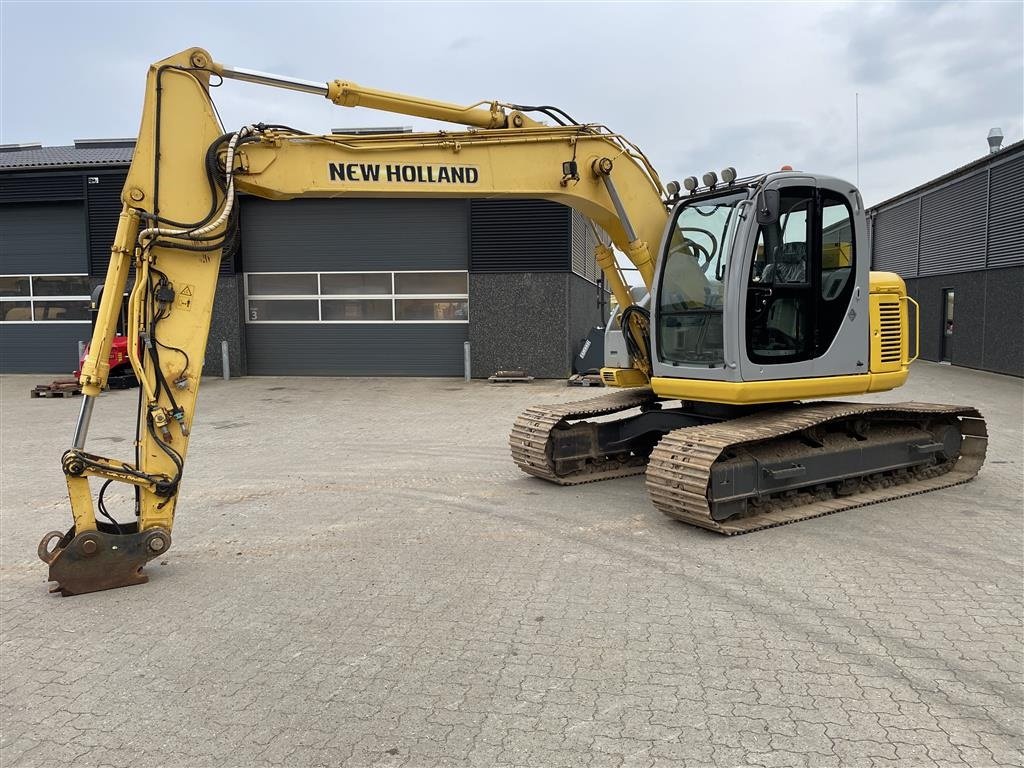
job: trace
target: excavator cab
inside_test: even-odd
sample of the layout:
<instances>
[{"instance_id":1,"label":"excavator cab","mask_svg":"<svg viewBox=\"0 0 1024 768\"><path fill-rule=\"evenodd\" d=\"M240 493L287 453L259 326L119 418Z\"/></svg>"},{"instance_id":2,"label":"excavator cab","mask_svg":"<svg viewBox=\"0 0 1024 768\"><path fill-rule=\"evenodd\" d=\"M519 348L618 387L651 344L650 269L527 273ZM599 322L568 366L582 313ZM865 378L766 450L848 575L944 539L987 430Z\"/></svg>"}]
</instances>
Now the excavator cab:
<instances>
[{"instance_id":1,"label":"excavator cab","mask_svg":"<svg viewBox=\"0 0 1024 768\"><path fill-rule=\"evenodd\" d=\"M772 382L812 381L829 377L825 392L807 394L854 394L896 386L903 380L869 382L870 257L863 206L857 189L840 179L794 172L779 172L693 193L674 205L653 287L652 382L656 393L732 404L791 401L798 398Z\"/></svg>"}]
</instances>

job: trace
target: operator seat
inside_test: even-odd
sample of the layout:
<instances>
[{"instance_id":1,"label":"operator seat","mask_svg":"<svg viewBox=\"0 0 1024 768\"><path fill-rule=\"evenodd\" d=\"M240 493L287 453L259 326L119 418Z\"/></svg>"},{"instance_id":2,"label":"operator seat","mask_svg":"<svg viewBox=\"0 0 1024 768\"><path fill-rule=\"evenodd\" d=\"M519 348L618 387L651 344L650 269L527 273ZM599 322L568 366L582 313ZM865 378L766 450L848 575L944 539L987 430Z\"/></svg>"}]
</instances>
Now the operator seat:
<instances>
[{"instance_id":1,"label":"operator seat","mask_svg":"<svg viewBox=\"0 0 1024 768\"><path fill-rule=\"evenodd\" d=\"M775 258L764 269L760 282L768 284L800 284L806 282L807 248L805 242L785 243L776 253Z\"/></svg>"}]
</instances>

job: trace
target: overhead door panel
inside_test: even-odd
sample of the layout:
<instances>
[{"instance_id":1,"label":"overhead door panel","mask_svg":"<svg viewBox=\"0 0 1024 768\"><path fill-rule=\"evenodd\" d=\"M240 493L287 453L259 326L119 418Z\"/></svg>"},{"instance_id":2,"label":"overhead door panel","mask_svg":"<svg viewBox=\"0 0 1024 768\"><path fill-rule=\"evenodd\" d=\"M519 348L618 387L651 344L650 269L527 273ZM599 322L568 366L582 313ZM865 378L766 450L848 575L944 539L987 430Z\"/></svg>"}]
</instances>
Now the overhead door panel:
<instances>
[{"instance_id":1,"label":"overhead door panel","mask_svg":"<svg viewBox=\"0 0 1024 768\"><path fill-rule=\"evenodd\" d=\"M242 200L241 223L244 248L243 263L245 272L466 269L468 261L468 202L463 200L371 199L310 199L278 201L247 198Z\"/></svg>"},{"instance_id":2,"label":"overhead door panel","mask_svg":"<svg viewBox=\"0 0 1024 768\"><path fill-rule=\"evenodd\" d=\"M81 201L31 204L0 204L0 274L86 274L88 267L86 241L85 214Z\"/></svg>"},{"instance_id":3,"label":"overhead door panel","mask_svg":"<svg viewBox=\"0 0 1024 768\"><path fill-rule=\"evenodd\" d=\"M371 375L457 376L463 373L464 342L468 339L468 202L460 200L322 199L277 202L249 198L243 200L241 220L244 254L247 370L252 375Z\"/></svg>"},{"instance_id":4,"label":"overhead door panel","mask_svg":"<svg viewBox=\"0 0 1024 768\"><path fill-rule=\"evenodd\" d=\"M0 373L16 373L63 374L69 377L78 365L78 341L88 341L91 335L91 326L87 323L0 323Z\"/></svg>"},{"instance_id":5,"label":"overhead door panel","mask_svg":"<svg viewBox=\"0 0 1024 768\"><path fill-rule=\"evenodd\" d=\"M257 323L248 325L246 332L248 374L254 375L431 376L458 376L463 374L464 341L468 340L468 324L441 325L393 324L285 324Z\"/></svg>"}]
</instances>

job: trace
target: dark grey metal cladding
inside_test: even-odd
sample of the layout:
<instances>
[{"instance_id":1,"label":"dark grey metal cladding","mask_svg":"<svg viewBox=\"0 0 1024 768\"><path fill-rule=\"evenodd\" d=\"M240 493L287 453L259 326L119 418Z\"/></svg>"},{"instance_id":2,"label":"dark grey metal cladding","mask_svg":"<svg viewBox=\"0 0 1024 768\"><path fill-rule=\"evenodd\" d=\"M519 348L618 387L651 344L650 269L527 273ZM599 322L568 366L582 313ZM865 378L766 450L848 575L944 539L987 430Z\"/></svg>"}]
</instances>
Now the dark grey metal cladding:
<instances>
[{"instance_id":1,"label":"dark grey metal cladding","mask_svg":"<svg viewBox=\"0 0 1024 768\"><path fill-rule=\"evenodd\" d=\"M276 324L250 323L246 327L248 373L252 375L397 376L462 376L464 368L463 346L468 337L468 326L464 323L442 324Z\"/></svg>"},{"instance_id":2,"label":"dark grey metal cladding","mask_svg":"<svg viewBox=\"0 0 1024 768\"><path fill-rule=\"evenodd\" d=\"M873 249L873 260L872 269L895 272L905 277L913 277L917 275L917 264L919 248L920 212L920 198L915 198L894 207L880 211L873 219L872 235Z\"/></svg>"},{"instance_id":3,"label":"dark grey metal cladding","mask_svg":"<svg viewBox=\"0 0 1024 768\"><path fill-rule=\"evenodd\" d=\"M1024 344L1021 333L1021 309L1024 305L1024 267L1018 267L986 271L986 290L984 336L983 367L987 370L1024 377ZM959 307L959 296L956 303Z\"/></svg>"},{"instance_id":4,"label":"dark grey metal cladding","mask_svg":"<svg viewBox=\"0 0 1024 768\"><path fill-rule=\"evenodd\" d=\"M991 169L989 201L988 265L992 268L1024 264L1024 153Z\"/></svg>"},{"instance_id":5,"label":"dark grey metal cladding","mask_svg":"<svg viewBox=\"0 0 1024 768\"><path fill-rule=\"evenodd\" d=\"M246 272L467 269L468 261L468 202L463 200L417 199L310 199L275 201L246 197L241 200L241 228L244 245L243 265Z\"/></svg>"},{"instance_id":6,"label":"dark grey metal cladding","mask_svg":"<svg viewBox=\"0 0 1024 768\"><path fill-rule=\"evenodd\" d=\"M84 178L82 173L37 173L29 174L5 173L0 175L0 202L14 202L19 203L83 199Z\"/></svg>"},{"instance_id":7,"label":"dark grey metal cladding","mask_svg":"<svg viewBox=\"0 0 1024 768\"><path fill-rule=\"evenodd\" d=\"M0 274L63 274L86 273L88 267L84 210L81 202L50 202L0 205Z\"/></svg>"},{"instance_id":8,"label":"dark grey metal cladding","mask_svg":"<svg viewBox=\"0 0 1024 768\"><path fill-rule=\"evenodd\" d=\"M986 258L987 204L987 172L982 170L954 183L929 193L922 198L921 223L921 251L918 273L923 276L937 274L985 269Z\"/></svg>"},{"instance_id":9,"label":"dark grey metal cladding","mask_svg":"<svg viewBox=\"0 0 1024 768\"><path fill-rule=\"evenodd\" d=\"M470 271L476 272L568 272L572 270L570 222L572 210L566 206L548 201L531 199L495 200L474 199L470 204Z\"/></svg>"},{"instance_id":10,"label":"dark grey metal cladding","mask_svg":"<svg viewBox=\"0 0 1024 768\"><path fill-rule=\"evenodd\" d=\"M909 294L919 302L921 308L920 357L926 360L938 360L944 326L944 291L951 288L955 294L954 322L955 334L946 340L952 364L1024 377L1024 348L1020 334L1021 316L1020 309L1024 304L1024 267L1009 267L1001 269L923 277L906 281Z\"/></svg>"},{"instance_id":11,"label":"dark grey metal cladding","mask_svg":"<svg viewBox=\"0 0 1024 768\"><path fill-rule=\"evenodd\" d=\"M110 249L114 239L120 214L122 209L121 194L127 174L118 173L97 176L98 183L86 185L86 199L88 224L89 273L94 276L105 276L110 258Z\"/></svg>"},{"instance_id":12,"label":"dark grey metal cladding","mask_svg":"<svg viewBox=\"0 0 1024 768\"><path fill-rule=\"evenodd\" d=\"M597 240L593 228L589 220L582 214L571 209L571 250L572 270L578 275L592 282L597 282L601 270L597 267L594 250Z\"/></svg>"},{"instance_id":13,"label":"dark grey metal cladding","mask_svg":"<svg viewBox=\"0 0 1024 768\"><path fill-rule=\"evenodd\" d=\"M35 323L0 323L0 370L4 373L34 373L63 374L70 378L78 364L78 341L88 341L91 335L91 326L87 323L56 323L39 322Z\"/></svg>"},{"instance_id":14,"label":"dark grey metal cladding","mask_svg":"<svg viewBox=\"0 0 1024 768\"><path fill-rule=\"evenodd\" d=\"M952 289L955 294L955 335L946 340L952 361L959 365L976 368L984 368L984 327L986 319L986 275L974 273L961 273L918 278L908 282L908 293L920 303L920 356L924 359L936 361L940 358L941 343L944 331L944 289Z\"/></svg>"}]
</instances>

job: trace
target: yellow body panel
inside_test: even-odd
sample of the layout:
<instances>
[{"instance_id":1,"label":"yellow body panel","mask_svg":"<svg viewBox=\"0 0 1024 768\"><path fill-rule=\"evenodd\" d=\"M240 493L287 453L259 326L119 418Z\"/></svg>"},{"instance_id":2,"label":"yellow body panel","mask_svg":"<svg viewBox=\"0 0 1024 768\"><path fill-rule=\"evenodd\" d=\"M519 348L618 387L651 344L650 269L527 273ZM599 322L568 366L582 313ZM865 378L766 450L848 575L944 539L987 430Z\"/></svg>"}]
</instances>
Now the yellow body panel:
<instances>
[{"instance_id":1,"label":"yellow body panel","mask_svg":"<svg viewBox=\"0 0 1024 768\"><path fill-rule=\"evenodd\" d=\"M900 295L906 295L906 288L905 283L899 275L891 272L871 271L869 274L869 289L871 294L880 293L892 293Z\"/></svg>"},{"instance_id":2,"label":"yellow body panel","mask_svg":"<svg viewBox=\"0 0 1024 768\"><path fill-rule=\"evenodd\" d=\"M903 365L907 355L907 342L905 305L897 294L872 294L869 298L870 322L870 369L872 373L885 373L899 370Z\"/></svg>"},{"instance_id":3,"label":"yellow body panel","mask_svg":"<svg viewBox=\"0 0 1024 768\"><path fill-rule=\"evenodd\" d=\"M888 272L871 272L869 301L870 323L870 370L872 374L889 373L905 370L911 361L909 355L909 329L908 306L905 282L897 274Z\"/></svg>"},{"instance_id":4,"label":"yellow body panel","mask_svg":"<svg viewBox=\"0 0 1024 768\"><path fill-rule=\"evenodd\" d=\"M736 405L757 404L857 395L894 389L905 384L909 371L909 327L905 283L897 274L885 272L871 272L869 301L870 365L867 373L834 376L740 382L713 381L683 378L654 377L650 380L655 393L659 397Z\"/></svg>"},{"instance_id":5,"label":"yellow body panel","mask_svg":"<svg viewBox=\"0 0 1024 768\"><path fill-rule=\"evenodd\" d=\"M645 386L649 383L649 379L643 372L638 369L632 368L615 368L605 367L601 369L601 378L605 386L627 388Z\"/></svg>"},{"instance_id":6,"label":"yellow body panel","mask_svg":"<svg viewBox=\"0 0 1024 768\"><path fill-rule=\"evenodd\" d=\"M651 384L656 395L665 398L740 405L791 401L854 395L891 390L900 386L905 382L909 371L905 369L891 373L876 374L872 373L840 376L743 382L726 382L658 377L651 378Z\"/></svg>"}]
</instances>

